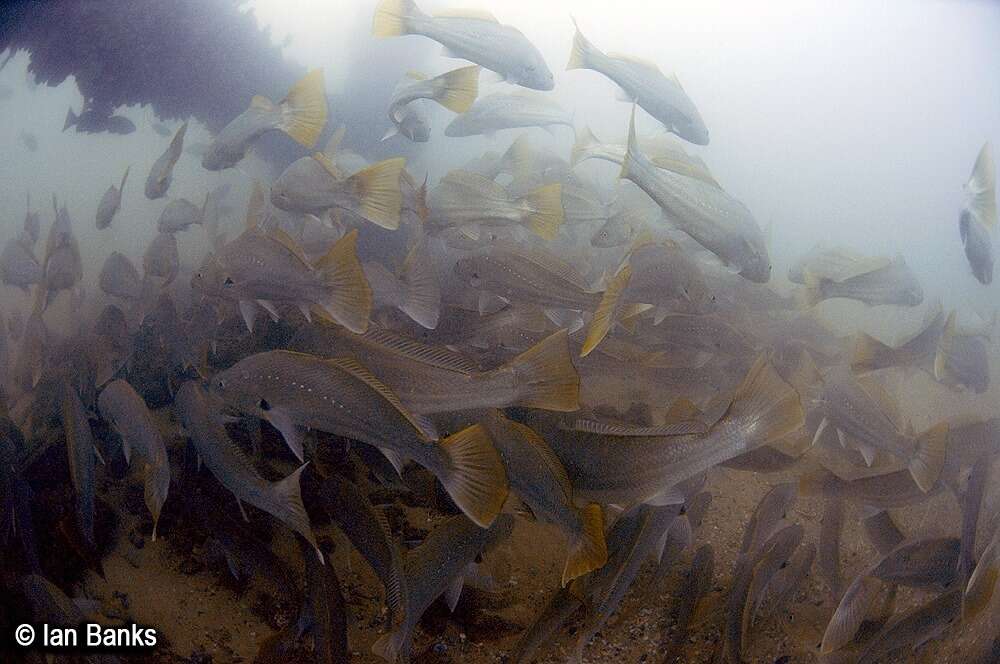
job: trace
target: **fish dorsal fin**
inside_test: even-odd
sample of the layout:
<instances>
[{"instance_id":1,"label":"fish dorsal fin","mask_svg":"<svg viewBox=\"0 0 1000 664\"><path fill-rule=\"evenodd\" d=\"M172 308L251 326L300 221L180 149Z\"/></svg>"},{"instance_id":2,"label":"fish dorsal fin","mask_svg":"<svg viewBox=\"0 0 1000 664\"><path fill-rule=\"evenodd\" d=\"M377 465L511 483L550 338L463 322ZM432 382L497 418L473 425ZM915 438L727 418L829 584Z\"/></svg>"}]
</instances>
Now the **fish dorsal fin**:
<instances>
[{"instance_id":1,"label":"fish dorsal fin","mask_svg":"<svg viewBox=\"0 0 1000 664\"><path fill-rule=\"evenodd\" d=\"M875 403L878 407L894 425L898 430L902 430L900 414L897 401L885 388L879 381L870 375L865 375L857 378L858 385Z\"/></svg>"},{"instance_id":2,"label":"fish dorsal fin","mask_svg":"<svg viewBox=\"0 0 1000 664\"><path fill-rule=\"evenodd\" d=\"M858 260L851 268L846 267L842 271L835 275L831 274L828 278L836 282L843 282L855 277L871 273L884 268L888 267L893 264L893 260L886 257L869 257Z\"/></svg>"},{"instance_id":3,"label":"fish dorsal fin","mask_svg":"<svg viewBox=\"0 0 1000 664\"><path fill-rule=\"evenodd\" d=\"M472 361L459 354L442 347L428 345L412 339L407 338L385 329L376 327L372 325L362 336L371 342L405 357L431 366L464 374L471 374L476 372L477 368Z\"/></svg>"},{"instance_id":4,"label":"fish dorsal fin","mask_svg":"<svg viewBox=\"0 0 1000 664\"><path fill-rule=\"evenodd\" d=\"M433 16L437 18L461 18L485 21L496 23L500 23L493 14L485 10L453 8L454 9L446 9L435 12Z\"/></svg>"},{"instance_id":5,"label":"fish dorsal fin","mask_svg":"<svg viewBox=\"0 0 1000 664\"><path fill-rule=\"evenodd\" d=\"M251 108L263 111L273 111L275 107L274 103L267 97L260 95L256 95L251 98L250 107Z\"/></svg>"},{"instance_id":6,"label":"fish dorsal fin","mask_svg":"<svg viewBox=\"0 0 1000 664\"><path fill-rule=\"evenodd\" d=\"M327 155L331 157L335 155L346 133L346 126L342 124L332 133L323 149L323 154Z\"/></svg>"},{"instance_id":7,"label":"fish dorsal fin","mask_svg":"<svg viewBox=\"0 0 1000 664\"><path fill-rule=\"evenodd\" d=\"M653 62L636 56L614 52L608 52L607 57L623 61L659 72L661 72L657 64ZM676 82L676 78L672 79Z\"/></svg>"},{"instance_id":8,"label":"fish dorsal fin","mask_svg":"<svg viewBox=\"0 0 1000 664\"><path fill-rule=\"evenodd\" d=\"M499 414L500 419L505 419L508 425L533 448L549 473L563 490L564 494L568 497L572 496L572 486L565 467L544 439L535 431L526 425L516 421L508 420Z\"/></svg>"},{"instance_id":9,"label":"fish dorsal fin","mask_svg":"<svg viewBox=\"0 0 1000 664\"><path fill-rule=\"evenodd\" d=\"M342 180L345 174L335 165L327 154L317 152L312 155L313 159L318 162L329 175L336 180Z\"/></svg>"},{"instance_id":10,"label":"fish dorsal fin","mask_svg":"<svg viewBox=\"0 0 1000 664\"><path fill-rule=\"evenodd\" d=\"M460 169L450 171L440 183L465 189L493 200L509 200L510 196L505 188L488 177Z\"/></svg>"},{"instance_id":11,"label":"fish dorsal fin","mask_svg":"<svg viewBox=\"0 0 1000 664\"><path fill-rule=\"evenodd\" d=\"M433 432L427 431L427 424L408 410L390 388L380 381L367 369L355 360L350 358L333 358L324 361L359 380L375 391L391 405L423 436L428 439L436 438Z\"/></svg>"},{"instance_id":12,"label":"fish dorsal fin","mask_svg":"<svg viewBox=\"0 0 1000 664\"><path fill-rule=\"evenodd\" d=\"M503 242L498 242L495 246L495 251L515 255L543 269L583 290L587 289L586 279L575 267L551 253L539 248Z\"/></svg>"},{"instance_id":13,"label":"fish dorsal fin","mask_svg":"<svg viewBox=\"0 0 1000 664\"><path fill-rule=\"evenodd\" d=\"M263 187L259 180L255 180L252 192L247 207L245 222L245 229L249 231L256 231L261 228L265 219L267 207L267 202Z\"/></svg>"},{"instance_id":14,"label":"fish dorsal fin","mask_svg":"<svg viewBox=\"0 0 1000 664\"><path fill-rule=\"evenodd\" d=\"M411 70L406 72L405 76L410 79L417 81L421 81L429 79L427 75L417 71Z\"/></svg>"},{"instance_id":15,"label":"fish dorsal fin","mask_svg":"<svg viewBox=\"0 0 1000 664\"><path fill-rule=\"evenodd\" d=\"M305 264L310 265L308 258L301 247L287 232L280 228L272 228L267 233L268 237L280 244Z\"/></svg>"},{"instance_id":16,"label":"fish dorsal fin","mask_svg":"<svg viewBox=\"0 0 1000 664\"><path fill-rule=\"evenodd\" d=\"M665 423L661 425L639 426L620 423L612 423L580 418L573 421L569 425L563 426L565 430L617 437L657 437L678 436L692 434L701 434L707 432L709 428L704 422L697 420L688 420Z\"/></svg>"}]
</instances>

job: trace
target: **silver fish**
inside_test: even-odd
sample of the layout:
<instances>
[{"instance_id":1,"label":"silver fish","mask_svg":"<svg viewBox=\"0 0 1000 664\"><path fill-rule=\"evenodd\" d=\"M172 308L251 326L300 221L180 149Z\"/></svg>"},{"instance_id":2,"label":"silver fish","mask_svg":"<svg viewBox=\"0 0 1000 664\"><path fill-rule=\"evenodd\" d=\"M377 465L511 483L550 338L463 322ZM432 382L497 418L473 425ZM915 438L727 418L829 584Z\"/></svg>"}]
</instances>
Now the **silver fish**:
<instances>
[{"instance_id":1,"label":"silver fish","mask_svg":"<svg viewBox=\"0 0 1000 664\"><path fill-rule=\"evenodd\" d=\"M373 35L380 37L420 34L436 41L444 46L444 55L468 60L500 74L507 82L538 90L553 90L554 78L537 48L515 27L500 24L490 13L473 10L453 10L430 16L421 11L412 0L381 0L376 8L373 23Z\"/></svg>"},{"instance_id":2,"label":"silver fish","mask_svg":"<svg viewBox=\"0 0 1000 664\"><path fill-rule=\"evenodd\" d=\"M540 93L524 91L517 91L510 93L497 92L476 99L469 109L456 117L445 127L444 134L449 137L463 137L479 135L491 135L500 130L529 127L538 127L550 129L557 124L573 128L572 116L553 101Z\"/></svg>"},{"instance_id":3,"label":"silver fish","mask_svg":"<svg viewBox=\"0 0 1000 664\"><path fill-rule=\"evenodd\" d=\"M991 143L987 141L980 151L969 179L965 186L965 192L968 200L960 215L959 226L961 237L970 266L975 277L983 284L991 284L993 268L992 239L989 232L997 226L996 181L995 169Z\"/></svg>"},{"instance_id":4,"label":"silver fish","mask_svg":"<svg viewBox=\"0 0 1000 664\"><path fill-rule=\"evenodd\" d=\"M107 228L111 224L121 205L122 192L129 173L130 167L126 167L118 188L111 184L100 201L96 215L96 227L99 229Z\"/></svg>"},{"instance_id":5,"label":"silver fish","mask_svg":"<svg viewBox=\"0 0 1000 664\"><path fill-rule=\"evenodd\" d=\"M423 99L433 100L448 109L457 113L466 113L478 94L478 80L480 68L474 65L454 70L432 78L428 78L416 72L409 72L406 79L397 86L390 101L387 114L394 127L383 136L384 140L398 133L415 142L426 142L429 138L429 127L426 120L421 113L413 108L413 102Z\"/></svg>"},{"instance_id":6,"label":"silver fish","mask_svg":"<svg viewBox=\"0 0 1000 664\"><path fill-rule=\"evenodd\" d=\"M804 274L805 287L802 297L806 306L814 306L823 300L835 298L845 298L857 300L871 306L882 305L917 306L923 302L923 289L901 255L893 259L872 259L865 262L864 267L840 279L835 279L812 273L807 270Z\"/></svg>"},{"instance_id":7,"label":"silver fish","mask_svg":"<svg viewBox=\"0 0 1000 664\"><path fill-rule=\"evenodd\" d=\"M131 300L137 299L142 291L141 278L133 263L124 255L117 251L111 253L105 261L99 276L99 285L102 291L107 294Z\"/></svg>"},{"instance_id":8,"label":"silver fish","mask_svg":"<svg viewBox=\"0 0 1000 664\"><path fill-rule=\"evenodd\" d=\"M186 121L177 131L165 151L154 163L146 180L144 190L145 196L149 199L154 200L164 196L172 183L172 171L180 156L187 127Z\"/></svg>"},{"instance_id":9,"label":"silver fish","mask_svg":"<svg viewBox=\"0 0 1000 664\"><path fill-rule=\"evenodd\" d=\"M172 283L179 271L180 260L176 236L172 233L159 232L150 243L143 255L143 265L145 277L156 277L164 280L164 285Z\"/></svg>"}]
</instances>

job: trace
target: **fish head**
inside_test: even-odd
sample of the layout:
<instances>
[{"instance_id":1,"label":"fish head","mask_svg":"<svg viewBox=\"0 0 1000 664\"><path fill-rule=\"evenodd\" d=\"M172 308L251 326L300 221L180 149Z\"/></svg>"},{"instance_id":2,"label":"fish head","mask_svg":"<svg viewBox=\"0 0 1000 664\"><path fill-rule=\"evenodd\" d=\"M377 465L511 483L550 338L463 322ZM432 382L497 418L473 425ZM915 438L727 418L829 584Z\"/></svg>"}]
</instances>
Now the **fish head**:
<instances>
[{"instance_id":1,"label":"fish head","mask_svg":"<svg viewBox=\"0 0 1000 664\"><path fill-rule=\"evenodd\" d=\"M243 157L243 153L235 154L226 148L225 144L218 141L214 141L208 147L202 157L202 167L211 171L219 171L233 166Z\"/></svg>"},{"instance_id":2,"label":"fish head","mask_svg":"<svg viewBox=\"0 0 1000 664\"><path fill-rule=\"evenodd\" d=\"M507 81L532 89L542 91L551 91L555 87L553 74L539 52L532 48L523 53L517 64L509 71L504 72Z\"/></svg>"},{"instance_id":3,"label":"fish head","mask_svg":"<svg viewBox=\"0 0 1000 664\"><path fill-rule=\"evenodd\" d=\"M276 207L285 211L298 212L314 212L323 207L311 204L319 192L330 191L331 176L315 157L307 156L299 159L288 166L271 185L270 196L271 203Z\"/></svg>"},{"instance_id":4,"label":"fish head","mask_svg":"<svg viewBox=\"0 0 1000 664\"><path fill-rule=\"evenodd\" d=\"M765 283L769 281L772 266L763 237L758 232L750 236L743 236L740 240L738 263L741 267L739 274L753 283Z\"/></svg>"},{"instance_id":5,"label":"fish head","mask_svg":"<svg viewBox=\"0 0 1000 664\"><path fill-rule=\"evenodd\" d=\"M430 129L429 125L424 117L417 113L413 112L405 114L399 124L399 133L414 142L428 142L430 135Z\"/></svg>"},{"instance_id":6,"label":"fish head","mask_svg":"<svg viewBox=\"0 0 1000 664\"><path fill-rule=\"evenodd\" d=\"M266 396L256 383L252 380L249 368L245 366L246 362L240 362L230 368L220 372L211 378L209 385L209 390L211 395L222 402L225 407L245 414L261 416L270 408Z\"/></svg>"},{"instance_id":7,"label":"fish head","mask_svg":"<svg viewBox=\"0 0 1000 664\"><path fill-rule=\"evenodd\" d=\"M214 254L209 254L195 273L191 277L191 289L209 295L229 299L238 299L235 281L223 265Z\"/></svg>"}]
</instances>

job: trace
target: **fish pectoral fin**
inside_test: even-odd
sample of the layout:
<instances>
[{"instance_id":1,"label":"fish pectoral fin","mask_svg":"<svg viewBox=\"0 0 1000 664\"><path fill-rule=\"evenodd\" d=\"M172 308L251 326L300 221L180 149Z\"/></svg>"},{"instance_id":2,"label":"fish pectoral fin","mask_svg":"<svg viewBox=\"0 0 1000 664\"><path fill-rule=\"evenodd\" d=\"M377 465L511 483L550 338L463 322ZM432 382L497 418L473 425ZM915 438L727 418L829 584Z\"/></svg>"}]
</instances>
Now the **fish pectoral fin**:
<instances>
[{"instance_id":1,"label":"fish pectoral fin","mask_svg":"<svg viewBox=\"0 0 1000 664\"><path fill-rule=\"evenodd\" d=\"M302 430L283 409L273 408L263 412L264 419L280 432L287 445L299 461L304 461L304 450L302 434Z\"/></svg>"},{"instance_id":2,"label":"fish pectoral fin","mask_svg":"<svg viewBox=\"0 0 1000 664\"><path fill-rule=\"evenodd\" d=\"M378 448L383 455L393 467L399 476L402 477L404 467L405 467L406 460L397 452L388 448Z\"/></svg>"},{"instance_id":3,"label":"fish pectoral fin","mask_svg":"<svg viewBox=\"0 0 1000 664\"><path fill-rule=\"evenodd\" d=\"M601 567L606 563L608 554L604 533L604 521L603 510L599 504L591 503L580 510L581 526L581 531L578 535L570 544L562 577L562 586L564 587L575 579Z\"/></svg>"},{"instance_id":4,"label":"fish pectoral fin","mask_svg":"<svg viewBox=\"0 0 1000 664\"><path fill-rule=\"evenodd\" d=\"M481 527L488 527L500 512L508 494L508 485L505 466L485 428L477 423L438 442L447 460L447 471L440 479L449 495L459 508L474 522Z\"/></svg>"},{"instance_id":5,"label":"fish pectoral fin","mask_svg":"<svg viewBox=\"0 0 1000 664\"><path fill-rule=\"evenodd\" d=\"M252 333L257 312L257 305L254 301L248 300L239 300L238 305L240 313L249 332Z\"/></svg>"},{"instance_id":6,"label":"fish pectoral fin","mask_svg":"<svg viewBox=\"0 0 1000 664\"><path fill-rule=\"evenodd\" d=\"M450 612L453 613L459 601L464 584L464 576L461 574L450 582L444 593L445 600Z\"/></svg>"},{"instance_id":7,"label":"fish pectoral fin","mask_svg":"<svg viewBox=\"0 0 1000 664\"><path fill-rule=\"evenodd\" d=\"M242 503L239 498L236 498L237 505L243 518L246 523L250 522L248 515L246 513Z\"/></svg>"},{"instance_id":8,"label":"fish pectoral fin","mask_svg":"<svg viewBox=\"0 0 1000 664\"><path fill-rule=\"evenodd\" d=\"M274 303L268 300L263 300L259 299L255 302L264 309L268 313L272 320L272 321L276 322L279 320L279 316L278 311Z\"/></svg>"}]
</instances>

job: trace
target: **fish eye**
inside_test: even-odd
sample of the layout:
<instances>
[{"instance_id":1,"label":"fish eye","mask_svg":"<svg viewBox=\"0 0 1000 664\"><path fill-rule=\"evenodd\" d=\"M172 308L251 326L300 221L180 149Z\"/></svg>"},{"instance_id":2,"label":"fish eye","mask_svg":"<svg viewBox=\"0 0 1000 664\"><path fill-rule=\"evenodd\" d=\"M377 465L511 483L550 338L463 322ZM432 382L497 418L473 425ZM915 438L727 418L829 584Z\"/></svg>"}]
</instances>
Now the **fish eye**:
<instances>
[{"instance_id":1,"label":"fish eye","mask_svg":"<svg viewBox=\"0 0 1000 664\"><path fill-rule=\"evenodd\" d=\"M216 380L216 384L219 389L225 389L225 381L220 378Z\"/></svg>"},{"instance_id":2,"label":"fish eye","mask_svg":"<svg viewBox=\"0 0 1000 664\"><path fill-rule=\"evenodd\" d=\"M231 286L235 283L234 282L231 277L227 276L224 281L223 284L225 286Z\"/></svg>"},{"instance_id":3,"label":"fish eye","mask_svg":"<svg viewBox=\"0 0 1000 664\"><path fill-rule=\"evenodd\" d=\"M262 411L267 411L271 408L269 403L264 399L260 399L257 404L258 408Z\"/></svg>"}]
</instances>

